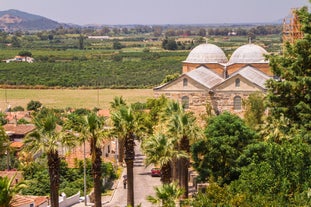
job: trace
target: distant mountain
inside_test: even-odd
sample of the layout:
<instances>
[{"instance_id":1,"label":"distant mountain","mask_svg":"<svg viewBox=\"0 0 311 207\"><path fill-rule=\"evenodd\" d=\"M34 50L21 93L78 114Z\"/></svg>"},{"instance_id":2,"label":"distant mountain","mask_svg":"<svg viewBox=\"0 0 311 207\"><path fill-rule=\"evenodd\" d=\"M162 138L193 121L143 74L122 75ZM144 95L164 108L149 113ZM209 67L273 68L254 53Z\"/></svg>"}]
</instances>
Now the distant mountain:
<instances>
[{"instance_id":1,"label":"distant mountain","mask_svg":"<svg viewBox=\"0 0 311 207\"><path fill-rule=\"evenodd\" d=\"M41 16L28 13L17 10L13 10L1 11L0 12L0 30L9 31L15 31L20 30L25 31L25 30L29 31L34 30L49 30L54 29L61 26L65 26L62 24L47 18Z\"/></svg>"}]
</instances>

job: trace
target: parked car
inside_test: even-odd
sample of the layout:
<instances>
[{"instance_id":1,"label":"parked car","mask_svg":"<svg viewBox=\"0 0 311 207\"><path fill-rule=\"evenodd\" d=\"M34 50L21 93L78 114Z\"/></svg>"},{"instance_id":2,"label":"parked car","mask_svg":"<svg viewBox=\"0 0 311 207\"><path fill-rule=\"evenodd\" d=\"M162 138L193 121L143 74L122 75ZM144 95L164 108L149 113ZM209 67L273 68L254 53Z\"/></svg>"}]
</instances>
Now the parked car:
<instances>
[{"instance_id":1,"label":"parked car","mask_svg":"<svg viewBox=\"0 0 311 207\"><path fill-rule=\"evenodd\" d=\"M160 177L161 176L161 172L160 168L154 167L156 168L152 168L151 171L151 176L154 177Z\"/></svg>"}]
</instances>

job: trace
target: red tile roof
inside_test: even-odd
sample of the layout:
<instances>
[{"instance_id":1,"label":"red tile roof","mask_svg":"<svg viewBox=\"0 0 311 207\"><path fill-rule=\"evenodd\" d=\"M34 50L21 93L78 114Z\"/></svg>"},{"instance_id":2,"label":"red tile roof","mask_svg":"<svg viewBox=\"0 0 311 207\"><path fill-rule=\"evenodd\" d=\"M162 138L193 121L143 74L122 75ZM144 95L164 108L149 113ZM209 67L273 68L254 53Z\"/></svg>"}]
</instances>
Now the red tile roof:
<instances>
[{"instance_id":1,"label":"red tile roof","mask_svg":"<svg viewBox=\"0 0 311 207\"><path fill-rule=\"evenodd\" d=\"M15 195L12 200L11 206L13 207L17 207L26 205L34 203L34 200L30 198L26 197L28 196Z\"/></svg>"},{"instance_id":2,"label":"red tile roof","mask_svg":"<svg viewBox=\"0 0 311 207\"><path fill-rule=\"evenodd\" d=\"M30 120L30 112L28 111L19 111L15 112L6 112L6 118L9 122L15 119L18 120L19 120L23 118L29 120Z\"/></svg>"},{"instance_id":3,"label":"red tile roof","mask_svg":"<svg viewBox=\"0 0 311 207\"><path fill-rule=\"evenodd\" d=\"M15 148L21 148L23 146L23 142L21 142L13 141L10 145L10 147Z\"/></svg>"},{"instance_id":4,"label":"red tile roof","mask_svg":"<svg viewBox=\"0 0 311 207\"><path fill-rule=\"evenodd\" d=\"M44 196L39 196L21 195L15 195L13 198L12 203L12 207L17 207L26 205L34 203L35 205L33 206L39 206L46 202L48 202L48 197Z\"/></svg>"},{"instance_id":5,"label":"red tile roof","mask_svg":"<svg viewBox=\"0 0 311 207\"><path fill-rule=\"evenodd\" d=\"M34 130L35 129L35 125L31 124L17 124L19 125L13 124L7 124L3 126L3 127L6 132L10 132L14 134L25 135L30 132Z\"/></svg>"},{"instance_id":6,"label":"red tile roof","mask_svg":"<svg viewBox=\"0 0 311 207\"><path fill-rule=\"evenodd\" d=\"M35 206L38 206L46 202L48 202L48 197L44 196L26 196L34 200L35 204Z\"/></svg>"},{"instance_id":7,"label":"red tile roof","mask_svg":"<svg viewBox=\"0 0 311 207\"><path fill-rule=\"evenodd\" d=\"M110 117L110 111L107 109L102 109L98 111L97 110L97 115L100 116L106 117Z\"/></svg>"},{"instance_id":8,"label":"red tile roof","mask_svg":"<svg viewBox=\"0 0 311 207\"><path fill-rule=\"evenodd\" d=\"M10 180L14 175L15 177L15 181L12 182L12 184L17 184L15 183L23 180L23 178L22 171L10 170L11 171L6 170L4 171L0 171L0 177L8 177Z\"/></svg>"}]
</instances>

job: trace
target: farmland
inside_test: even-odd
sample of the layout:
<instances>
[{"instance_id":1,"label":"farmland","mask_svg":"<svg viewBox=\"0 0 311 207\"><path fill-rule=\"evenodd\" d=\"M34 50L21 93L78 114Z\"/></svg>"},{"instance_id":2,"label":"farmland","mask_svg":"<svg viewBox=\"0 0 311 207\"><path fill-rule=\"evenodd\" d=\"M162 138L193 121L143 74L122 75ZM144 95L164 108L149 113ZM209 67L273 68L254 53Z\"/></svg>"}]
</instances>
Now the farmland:
<instances>
[{"instance_id":1,"label":"farmland","mask_svg":"<svg viewBox=\"0 0 311 207\"><path fill-rule=\"evenodd\" d=\"M0 89L0 109L3 110L9 106L10 104L12 108L16 106L21 106L26 108L27 104L32 100L36 101L40 101L44 106L51 108L64 109L68 107L73 108L84 108L93 109L94 107L101 108L109 108L111 102L115 96L122 96L128 103L145 102L149 98L153 98L153 94L152 89L90 89L86 90L78 89Z\"/></svg>"},{"instance_id":2,"label":"farmland","mask_svg":"<svg viewBox=\"0 0 311 207\"><path fill-rule=\"evenodd\" d=\"M248 43L248 39L252 36L252 42L261 46L270 52L276 53L280 52L281 45L280 30L280 25L259 26L255 25L241 26L233 26L213 28L191 25L173 26L134 26L130 27L118 26L121 28L60 28L50 31L44 31L31 33L19 31L9 35L0 31L0 59L4 60L14 57L22 51L30 52L35 61L34 63L0 63L0 85L4 86L8 85L15 88L75 88L102 89L107 88L114 89L151 88L160 84L166 76L181 72L181 64L187 57L191 49L200 44L206 42L214 44L222 48L228 58L236 48ZM97 35L105 35L103 39L88 38ZM232 31L236 31L234 36L227 34Z\"/></svg>"},{"instance_id":3,"label":"farmland","mask_svg":"<svg viewBox=\"0 0 311 207\"><path fill-rule=\"evenodd\" d=\"M0 108L5 109L8 105L25 107L30 100L40 101L44 106L56 108L64 108L68 107L77 108L107 108L114 96L123 96L129 103L144 102L149 98L153 97L152 88L160 84L169 75L181 73L182 62L186 59L191 49L204 42L215 44L224 50L228 58L235 49L247 43L249 37L252 37L252 42L263 47L269 52L278 53L281 49L280 25L255 26L241 26L210 28L202 26L171 26L143 27L139 26L126 28L92 28L70 29L60 28L55 30L30 33L19 31L9 34L0 31L0 59L4 60L14 57L22 51L30 52L35 61L34 63L28 63L14 62L10 63L0 62ZM92 39L88 37L94 35L106 35L108 39ZM229 36L229 31L236 31L237 35Z\"/></svg>"}]
</instances>

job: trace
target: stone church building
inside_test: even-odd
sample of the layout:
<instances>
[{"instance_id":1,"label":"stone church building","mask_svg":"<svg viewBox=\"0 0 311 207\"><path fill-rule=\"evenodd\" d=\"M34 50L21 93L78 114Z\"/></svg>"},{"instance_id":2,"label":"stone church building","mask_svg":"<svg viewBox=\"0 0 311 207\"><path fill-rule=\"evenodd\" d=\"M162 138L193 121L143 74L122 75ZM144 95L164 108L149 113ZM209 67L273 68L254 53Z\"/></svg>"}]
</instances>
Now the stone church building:
<instances>
[{"instance_id":1,"label":"stone church building","mask_svg":"<svg viewBox=\"0 0 311 207\"><path fill-rule=\"evenodd\" d=\"M207 44L200 44L191 51L186 59L182 64L182 74L176 79L163 85L154 88L154 94L156 98L163 95L171 99L177 100L184 105L185 108L195 112L197 114L202 114L206 112L206 107L211 108L214 114L218 114L225 111L229 111L239 115L243 115L243 100L247 98L251 93L258 92L266 92L265 83L268 79L274 77L269 67L269 63L265 58L267 51L261 47L255 44L249 43L238 48L234 51L229 60L228 59L222 49L215 45L206 43Z\"/></svg>"}]
</instances>

